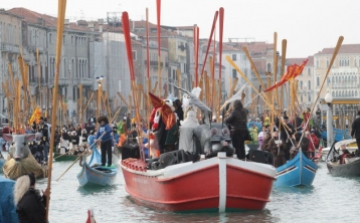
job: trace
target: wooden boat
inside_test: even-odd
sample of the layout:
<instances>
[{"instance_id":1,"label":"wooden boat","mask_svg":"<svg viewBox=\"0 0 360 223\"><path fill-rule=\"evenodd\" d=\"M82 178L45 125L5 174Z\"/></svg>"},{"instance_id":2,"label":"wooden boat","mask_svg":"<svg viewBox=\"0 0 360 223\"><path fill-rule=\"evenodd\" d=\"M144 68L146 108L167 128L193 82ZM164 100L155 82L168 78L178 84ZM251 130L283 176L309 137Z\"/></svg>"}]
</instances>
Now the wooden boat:
<instances>
[{"instance_id":1,"label":"wooden boat","mask_svg":"<svg viewBox=\"0 0 360 223\"><path fill-rule=\"evenodd\" d=\"M318 167L315 163L306 157L301 150L297 154L293 159L288 161L283 165L275 169L277 173L276 176L276 181L274 182L274 186L285 186L289 187L302 186L311 186L316 174Z\"/></svg>"},{"instance_id":2,"label":"wooden boat","mask_svg":"<svg viewBox=\"0 0 360 223\"><path fill-rule=\"evenodd\" d=\"M89 162L86 161L85 155L83 155L83 157L81 161L82 167L81 171L77 176L78 181L81 186L90 185L97 185L104 186L111 185L114 181L117 174L117 169L113 166L109 167L105 167L101 166L101 155L98 151L97 149L93 149L93 151Z\"/></svg>"},{"instance_id":3,"label":"wooden boat","mask_svg":"<svg viewBox=\"0 0 360 223\"><path fill-rule=\"evenodd\" d=\"M126 185L126 191L137 201L147 206L157 209L168 211L180 212L195 211L216 211L220 212L246 210L262 210L268 202L275 174L275 168L269 165L259 163L242 161L235 158L226 157L225 152L220 152L217 157L199 161L194 163L190 162L181 163L156 170L149 170L146 163L140 159L129 158L121 161L121 165Z\"/></svg>"},{"instance_id":4,"label":"wooden boat","mask_svg":"<svg viewBox=\"0 0 360 223\"><path fill-rule=\"evenodd\" d=\"M328 154L326 159L327 167L329 171L330 174L334 176L360 176L360 157L357 157L345 158L345 162L344 164L340 164L340 160L339 158L342 154L342 150L341 152L340 147L343 145L350 145L356 143L356 139L350 139L348 140L344 140L333 144ZM347 146L347 148L351 154L350 148L349 150ZM352 148L354 147L349 147Z\"/></svg>"},{"instance_id":5,"label":"wooden boat","mask_svg":"<svg viewBox=\"0 0 360 223\"><path fill-rule=\"evenodd\" d=\"M59 144L54 153L54 160L57 161L74 161L82 154L76 154L74 153L75 149L74 149L72 144L67 140L62 140ZM79 146L79 150L81 151L85 151L84 146L85 145L87 144L80 144ZM82 138L79 139L82 140Z\"/></svg>"},{"instance_id":6,"label":"wooden boat","mask_svg":"<svg viewBox=\"0 0 360 223\"><path fill-rule=\"evenodd\" d=\"M354 152L358 149L357 147L356 140L351 141L351 138L348 144L346 144L347 148L350 153ZM322 155L322 160L326 162L327 154L328 156L330 149L333 147L331 146L328 147L323 149L321 153ZM349 139L348 140L344 140L340 141L341 143L342 144L346 143ZM336 148L338 149L341 147Z\"/></svg>"}]
</instances>

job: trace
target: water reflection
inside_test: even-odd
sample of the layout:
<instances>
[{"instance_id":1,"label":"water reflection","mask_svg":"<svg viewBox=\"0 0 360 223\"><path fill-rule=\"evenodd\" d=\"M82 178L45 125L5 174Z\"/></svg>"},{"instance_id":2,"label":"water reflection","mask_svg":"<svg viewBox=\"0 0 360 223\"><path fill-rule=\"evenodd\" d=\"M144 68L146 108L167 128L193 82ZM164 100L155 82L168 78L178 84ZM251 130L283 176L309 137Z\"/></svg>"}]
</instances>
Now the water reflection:
<instances>
[{"instance_id":1,"label":"water reflection","mask_svg":"<svg viewBox=\"0 0 360 223\"><path fill-rule=\"evenodd\" d=\"M90 186L82 186L84 187L79 186L77 190L78 192L84 196L90 195L103 194L105 190L106 192L107 193L113 193L113 194L118 190L118 186L116 185L107 186L107 187L96 185L92 185Z\"/></svg>"},{"instance_id":2,"label":"water reflection","mask_svg":"<svg viewBox=\"0 0 360 223\"><path fill-rule=\"evenodd\" d=\"M52 180L52 189L50 211L50 221L64 223L85 222L88 208L93 208L97 222L108 222L112 223L123 222L197 222L201 223L214 222L218 222L222 223L229 222L300 222L359 222L358 217L359 210L358 209L360 197L360 178L356 177L351 178L339 177L334 177L328 174L326 166L323 162L318 171L312 187L304 188L274 188L270 198L271 202L268 203L265 210L256 212L214 213L173 213L154 210L143 206L134 201L125 190L125 184L122 172L120 168L114 185L109 187L80 187L76 178L76 176L81 170L79 166L75 166L58 182ZM53 178L57 179L61 174L72 162L54 162ZM42 179L37 181L37 189L44 189L47 184L47 179Z\"/></svg>"}]
</instances>

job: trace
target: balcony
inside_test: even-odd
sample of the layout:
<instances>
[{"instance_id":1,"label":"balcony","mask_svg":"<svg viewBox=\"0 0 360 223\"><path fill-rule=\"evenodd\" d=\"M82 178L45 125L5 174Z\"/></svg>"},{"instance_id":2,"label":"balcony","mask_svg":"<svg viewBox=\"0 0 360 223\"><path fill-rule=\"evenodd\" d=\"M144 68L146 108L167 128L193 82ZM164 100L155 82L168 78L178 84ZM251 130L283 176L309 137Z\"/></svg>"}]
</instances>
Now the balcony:
<instances>
[{"instance_id":1,"label":"balcony","mask_svg":"<svg viewBox=\"0 0 360 223\"><path fill-rule=\"evenodd\" d=\"M92 86L96 83L95 82L94 78L86 78L82 77L84 78L78 78L74 80L79 84L82 84L84 86Z\"/></svg>"},{"instance_id":2,"label":"balcony","mask_svg":"<svg viewBox=\"0 0 360 223\"><path fill-rule=\"evenodd\" d=\"M40 85L47 85L47 80L45 78L41 78L35 77L34 78L30 78L29 83L31 83L29 84L33 86L37 86L39 85L39 81L40 81Z\"/></svg>"},{"instance_id":3,"label":"balcony","mask_svg":"<svg viewBox=\"0 0 360 223\"><path fill-rule=\"evenodd\" d=\"M17 45L6 43L2 43L1 46L1 51L11 53L15 53L19 54L20 53L19 48L19 46Z\"/></svg>"},{"instance_id":4,"label":"balcony","mask_svg":"<svg viewBox=\"0 0 360 223\"><path fill-rule=\"evenodd\" d=\"M59 77L59 80L58 85L62 86L66 86L70 84L70 82L72 82L70 78ZM53 77L49 79L49 86L53 86L54 85L54 81L55 81L54 77Z\"/></svg>"}]
</instances>

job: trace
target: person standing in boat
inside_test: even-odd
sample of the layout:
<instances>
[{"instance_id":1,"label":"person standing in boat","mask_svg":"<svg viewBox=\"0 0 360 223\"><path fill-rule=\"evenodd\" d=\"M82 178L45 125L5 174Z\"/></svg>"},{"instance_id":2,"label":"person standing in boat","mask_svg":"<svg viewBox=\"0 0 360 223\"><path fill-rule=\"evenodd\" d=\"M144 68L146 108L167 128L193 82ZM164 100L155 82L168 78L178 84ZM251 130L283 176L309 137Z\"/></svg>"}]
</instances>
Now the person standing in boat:
<instances>
[{"instance_id":1,"label":"person standing in boat","mask_svg":"<svg viewBox=\"0 0 360 223\"><path fill-rule=\"evenodd\" d=\"M43 195L41 196L39 191L35 189L35 177L33 174L30 174L19 177L17 180L14 187L14 202L16 206L16 210L18 217L19 223L47 223L46 216L46 200L49 196L49 192L48 188L44 191L42 191Z\"/></svg>"},{"instance_id":2,"label":"person standing in boat","mask_svg":"<svg viewBox=\"0 0 360 223\"><path fill-rule=\"evenodd\" d=\"M229 108L226 112L224 121L228 127L230 131L230 136L237 155L238 159L244 160L245 158L245 147L244 142L247 140L251 140L251 139L247 126L247 112L244 108L241 101L237 100L233 102L232 103Z\"/></svg>"},{"instance_id":3,"label":"person standing in boat","mask_svg":"<svg viewBox=\"0 0 360 223\"><path fill-rule=\"evenodd\" d=\"M358 111L357 114L356 118L352 124L351 136L356 139L357 147L358 147L357 156L360 156L360 111Z\"/></svg>"},{"instance_id":4,"label":"person standing in boat","mask_svg":"<svg viewBox=\"0 0 360 223\"><path fill-rule=\"evenodd\" d=\"M112 148L111 150L113 137L112 136L112 129L109 124L108 118L104 116L102 116L98 118L98 122L100 125L98 131L96 135L96 140L101 143L101 158L102 166L105 166L106 162L106 155L107 157L108 163L107 163L109 168L112 164Z\"/></svg>"}]
</instances>

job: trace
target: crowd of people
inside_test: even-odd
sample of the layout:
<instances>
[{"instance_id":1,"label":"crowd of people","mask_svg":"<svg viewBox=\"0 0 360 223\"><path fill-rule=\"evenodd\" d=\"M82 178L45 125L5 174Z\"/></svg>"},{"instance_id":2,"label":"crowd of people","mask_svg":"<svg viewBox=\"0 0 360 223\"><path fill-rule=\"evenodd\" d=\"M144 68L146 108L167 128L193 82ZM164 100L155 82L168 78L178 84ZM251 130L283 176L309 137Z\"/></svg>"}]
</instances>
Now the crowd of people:
<instances>
[{"instance_id":1,"label":"crowd of people","mask_svg":"<svg viewBox=\"0 0 360 223\"><path fill-rule=\"evenodd\" d=\"M265 116L262 123L258 117L255 121L262 125L262 130L258 132L257 126L254 123L250 128L250 132L253 140L257 140L259 144L259 150L265 151L271 153L273 156L274 167L278 167L282 165L287 161L295 157L300 148L300 146L306 157L312 159L315 155L315 151L319 148L320 140L316 133L313 125L308 118L310 118L309 109L308 109L302 114L303 118L297 115L292 120L288 117L285 111L281 117L282 121L275 117L273 126L271 125L269 116Z\"/></svg>"}]
</instances>

